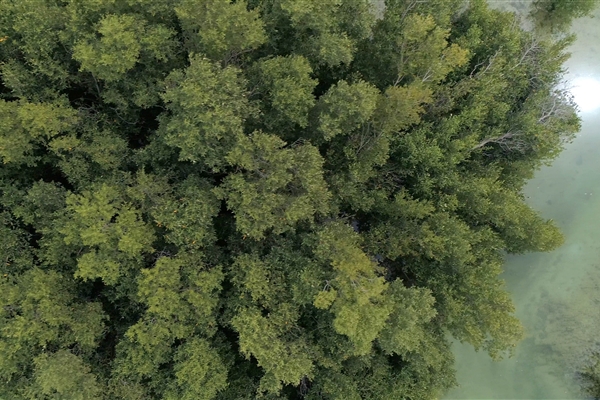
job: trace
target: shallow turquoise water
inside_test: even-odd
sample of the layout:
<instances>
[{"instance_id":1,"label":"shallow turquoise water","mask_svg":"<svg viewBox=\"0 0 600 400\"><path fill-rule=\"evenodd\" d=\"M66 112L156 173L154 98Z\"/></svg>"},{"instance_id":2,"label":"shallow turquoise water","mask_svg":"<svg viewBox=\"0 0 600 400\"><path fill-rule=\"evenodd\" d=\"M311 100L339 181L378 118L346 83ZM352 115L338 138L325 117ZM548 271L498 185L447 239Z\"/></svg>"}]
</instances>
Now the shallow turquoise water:
<instances>
[{"instance_id":1,"label":"shallow turquoise water","mask_svg":"<svg viewBox=\"0 0 600 400\"><path fill-rule=\"evenodd\" d=\"M587 351L600 337L600 225L600 53L600 9L594 17L575 21L573 28L578 38L571 48L572 57L567 64L569 80L574 87L572 92L580 106L583 126L577 137L551 166L542 168L524 190L531 206L540 211L543 216L556 220L566 237L565 244L554 252L507 257L503 277L516 305L516 313L526 329L526 338L518 347L512 359L494 362L484 353L476 353L470 345L454 344L458 382L462 386L449 392L446 399L576 399L585 398L574 381L573 372L585 356ZM497 6L515 10L523 9L523 2L496 2Z\"/></svg>"}]
</instances>

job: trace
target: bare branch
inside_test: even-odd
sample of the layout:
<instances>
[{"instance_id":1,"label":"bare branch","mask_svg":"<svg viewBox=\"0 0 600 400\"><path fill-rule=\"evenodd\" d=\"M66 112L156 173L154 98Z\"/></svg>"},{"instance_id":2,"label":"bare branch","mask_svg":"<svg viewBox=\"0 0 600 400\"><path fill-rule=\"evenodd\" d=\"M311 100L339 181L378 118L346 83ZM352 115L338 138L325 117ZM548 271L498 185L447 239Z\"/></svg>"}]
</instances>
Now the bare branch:
<instances>
[{"instance_id":1,"label":"bare branch","mask_svg":"<svg viewBox=\"0 0 600 400\"><path fill-rule=\"evenodd\" d=\"M538 123L543 124L547 124L553 119L563 119L571 116L573 112L573 108L566 102L564 98L559 97L561 93L557 93L546 100L548 101L542 105L540 112L540 115L538 119Z\"/></svg>"},{"instance_id":2,"label":"bare branch","mask_svg":"<svg viewBox=\"0 0 600 400\"><path fill-rule=\"evenodd\" d=\"M400 23L402 23L408 14L417 4L422 3L426 3L429 1L427 0L412 0L411 2L405 10L402 15L400 21Z\"/></svg>"},{"instance_id":3,"label":"bare branch","mask_svg":"<svg viewBox=\"0 0 600 400\"><path fill-rule=\"evenodd\" d=\"M366 124L365 124L360 135L360 143L358 148L356 152L357 157L361 152L371 141L374 137L371 133L371 124L370 122Z\"/></svg>"},{"instance_id":4,"label":"bare branch","mask_svg":"<svg viewBox=\"0 0 600 400\"><path fill-rule=\"evenodd\" d=\"M95 84L96 89L99 97L101 97L101 92L98 82L95 77L93 73L91 73L91 75Z\"/></svg>"},{"instance_id":5,"label":"bare branch","mask_svg":"<svg viewBox=\"0 0 600 400\"><path fill-rule=\"evenodd\" d=\"M398 74L398 76L396 80L395 81L392 86L397 87L400 83L404 76L403 74ZM399 70L401 69L399 68L398 68Z\"/></svg>"},{"instance_id":6,"label":"bare branch","mask_svg":"<svg viewBox=\"0 0 600 400\"><path fill-rule=\"evenodd\" d=\"M224 58L221 63L223 68L231 64L236 64L239 60L240 56L247 53L251 52L255 49L249 48L251 49L247 49L235 51L230 51Z\"/></svg>"},{"instance_id":7,"label":"bare branch","mask_svg":"<svg viewBox=\"0 0 600 400\"><path fill-rule=\"evenodd\" d=\"M110 107L110 109L114 111L116 116L123 122L129 125L137 125L137 122L133 121L135 122L128 121L122 117L119 113L117 108Z\"/></svg>"},{"instance_id":8,"label":"bare branch","mask_svg":"<svg viewBox=\"0 0 600 400\"><path fill-rule=\"evenodd\" d=\"M433 75L432 71L433 67L430 67L424 75L422 79L422 81L423 83L429 80Z\"/></svg>"},{"instance_id":9,"label":"bare branch","mask_svg":"<svg viewBox=\"0 0 600 400\"><path fill-rule=\"evenodd\" d=\"M495 60L500 53L502 49L498 49L494 54L485 61L483 61L475 65L470 74L470 78L474 78L476 76L474 75L480 76L486 73L492 66ZM487 60L487 66L482 70L480 71L476 71L485 64Z\"/></svg>"},{"instance_id":10,"label":"bare branch","mask_svg":"<svg viewBox=\"0 0 600 400\"><path fill-rule=\"evenodd\" d=\"M306 396L308 394L310 383L307 376L304 376L301 380L298 387L299 394L302 396Z\"/></svg>"},{"instance_id":11,"label":"bare branch","mask_svg":"<svg viewBox=\"0 0 600 400\"><path fill-rule=\"evenodd\" d=\"M522 133L517 131L517 132L510 131L500 136L485 139L471 149L471 150L475 150L481 148L490 143L497 144L505 151L517 151L523 153L530 147L525 140L522 139Z\"/></svg>"},{"instance_id":12,"label":"bare branch","mask_svg":"<svg viewBox=\"0 0 600 400\"><path fill-rule=\"evenodd\" d=\"M541 49L540 42L534 37L532 37L529 43L523 52L522 56L519 60L514 66L508 70L511 71L520 66L525 60L534 58L537 52Z\"/></svg>"}]
</instances>

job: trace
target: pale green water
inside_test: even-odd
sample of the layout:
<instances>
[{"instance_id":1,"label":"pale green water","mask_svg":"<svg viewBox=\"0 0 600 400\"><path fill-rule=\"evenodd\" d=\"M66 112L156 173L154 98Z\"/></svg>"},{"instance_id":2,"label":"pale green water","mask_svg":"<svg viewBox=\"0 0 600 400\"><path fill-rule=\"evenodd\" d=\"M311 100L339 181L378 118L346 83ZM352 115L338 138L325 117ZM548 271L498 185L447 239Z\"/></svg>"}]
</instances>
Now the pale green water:
<instances>
[{"instance_id":1,"label":"pale green water","mask_svg":"<svg viewBox=\"0 0 600 400\"><path fill-rule=\"evenodd\" d=\"M583 127L578 136L551 166L541 169L525 189L529 203L545 217L556 220L566 237L565 244L555 252L511 257L507 259L503 276L516 305L517 315L526 329L526 339L519 345L513 358L495 363L484 353L477 353L468 345L455 344L457 378L461 387L448 393L446 399L584 399L573 379L572 372L593 343L600 340L600 231L600 70L600 10L596 10L595 17L577 20L572 29L579 37L571 48L572 57L568 63L569 73L568 77L576 86L584 77L583 86L572 91L582 108ZM523 2L491 2L500 7L523 11Z\"/></svg>"}]
</instances>

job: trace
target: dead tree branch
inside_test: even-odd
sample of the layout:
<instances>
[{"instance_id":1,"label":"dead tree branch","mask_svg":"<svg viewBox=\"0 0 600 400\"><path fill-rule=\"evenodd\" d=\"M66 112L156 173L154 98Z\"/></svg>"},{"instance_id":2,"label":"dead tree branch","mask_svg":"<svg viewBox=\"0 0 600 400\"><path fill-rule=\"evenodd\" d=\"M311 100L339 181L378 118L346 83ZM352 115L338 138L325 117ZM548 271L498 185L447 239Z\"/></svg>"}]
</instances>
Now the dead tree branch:
<instances>
[{"instance_id":1,"label":"dead tree branch","mask_svg":"<svg viewBox=\"0 0 600 400\"><path fill-rule=\"evenodd\" d=\"M472 70L470 74L470 78L474 78L476 76L474 75L480 76L484 74L491 68L494 63L495 60L500 53L502 49L498 49L495 53L486 60L483 61L475 65ZM486 64L487 61L487 64L483 70L479 70L479 68Z\"/></svg>"},{"instance_id":2,"label":"dead tree branch","mask_svg":"<svg viewBox=\"0 0 600 400\"><path fill-rule=\"evenodd\" d=\"M526 151L529 146L526 141L522 137L522 133L517 131L517 132L510 131L500 136L484 139L470 150L475 150L483 147L489 144L496 144L500 146L503 150L508 151L517 151L522 153Z\"/></svg>"},{"instance_id":3,"label":"dead tree branch","mask_svg":"<svg viewBox=\"0 0 600 400\"><path fill-rule=\"evenodd\" d=\"M528 44L524 50L518 62L508 70L511 71L523 64L526 60L530 59L534 59L537 54L541 48L540 42L535 38L532 37Z\"/></svg>"},{"instance_id":4,"label":"dead tree branch","mask_svg":"<svg viewBox=\"0 0 600 400\"><path fill-rule=\"evenodd\" d=\"M567 118L572 115L573 109L565 100L557 95L553 95L543 104L540 110L540 115L538 119L538 123L546 125L553 119L557 119L561 120Z\"/></svg>"}]
</instances>

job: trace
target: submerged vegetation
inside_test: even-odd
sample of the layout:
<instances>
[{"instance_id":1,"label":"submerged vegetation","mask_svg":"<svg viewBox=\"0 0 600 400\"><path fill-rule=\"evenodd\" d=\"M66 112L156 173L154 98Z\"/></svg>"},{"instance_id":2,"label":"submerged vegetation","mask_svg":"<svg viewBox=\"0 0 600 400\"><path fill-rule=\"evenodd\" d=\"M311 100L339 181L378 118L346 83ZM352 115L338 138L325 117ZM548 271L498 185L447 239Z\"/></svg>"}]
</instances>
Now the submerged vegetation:
<instances>
[{"instance_id":1,"label":"submerged vegetation","mask_svg":"<svg viewBox=\"0 0 600 400\"><path fill-rule=\"evenodd\" d=\"M388 0L382 18L377 20L368 0L21 0L0 2L0 161L0 399L33 399L432 399L456 384L449 335L499 358L509 354L523 334L500 275L504 254L554 250L563 240L556 226L526 205L520 190L536 169L552 160L580 127L572 101L560 85L569 37L559 40L522 31L514 15L490 9L481 0Z\"/></svg>"},{"instance_id":2,"label":"submerged vegetation","mask_svg":"<svg viewBox=\"0 0 600 400\"><path fill-rule=\"evenodd\" d=\"M586 16L592 12L600 3L600 0L533 0L531 10L531 16L535 24L542 32L557 33L568 31L574 19Z\"/></svg>"},{"instance_id":3,"label":"submerged vegetation","mask_svg":"<svg viewBox=\"0 0 600 400\"><path fill-rule=\"evenodd\" d=\"M589 349L586 355L586 357L576 374L579 381L585 393L595 399L600 398L600 352L598 348L598 343L597 343Z\"/></svg>"}]
</instances>

